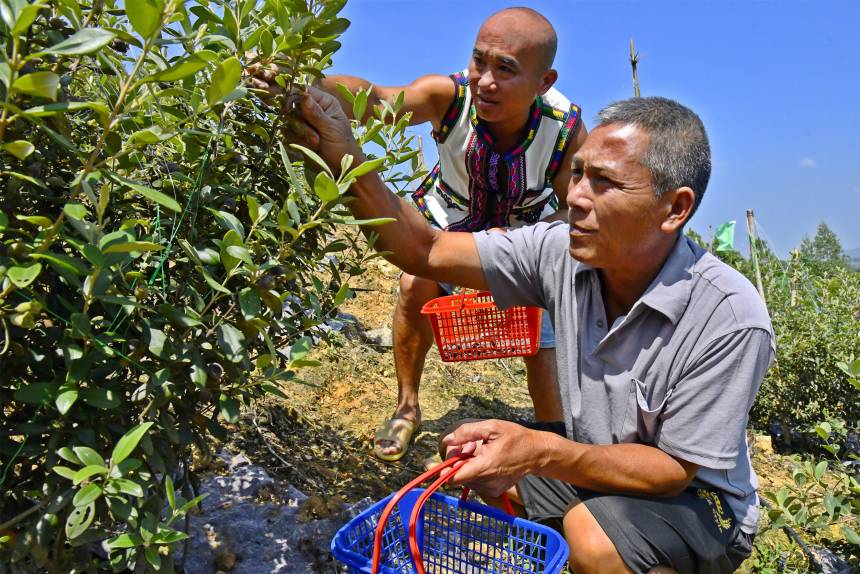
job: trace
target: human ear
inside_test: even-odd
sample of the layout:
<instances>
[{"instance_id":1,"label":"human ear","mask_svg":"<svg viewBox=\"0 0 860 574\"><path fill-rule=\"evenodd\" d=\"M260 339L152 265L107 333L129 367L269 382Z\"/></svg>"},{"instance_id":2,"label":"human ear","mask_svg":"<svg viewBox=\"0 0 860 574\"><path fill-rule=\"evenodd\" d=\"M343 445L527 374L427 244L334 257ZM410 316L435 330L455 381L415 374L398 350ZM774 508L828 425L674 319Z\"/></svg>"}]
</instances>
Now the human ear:
<instances>
[{"instance_id":1,"label":"human ear","mask_svg":"<svg viewBox=\"0 0 860 574\"><path fill-rule=\"evenodd\" d=\"M660 228L666 233L671 234L679 231L690 218L696 197L695 192L689 187L685 186L674 190L664 195L666 201L667 211Z\"/></svg>"},{"instance_id":2,"label":"human ear","mask_svg":"<svg viewBox=\"0 0 860 574\"><path fill-rule=\"evenodd\" d=\"M546 71L541 78L541 82L539 90L539 94L542 95L546 93L552 86L556 81L558 77L557 70L551 69Z\"/></svg>"}]
</instances>

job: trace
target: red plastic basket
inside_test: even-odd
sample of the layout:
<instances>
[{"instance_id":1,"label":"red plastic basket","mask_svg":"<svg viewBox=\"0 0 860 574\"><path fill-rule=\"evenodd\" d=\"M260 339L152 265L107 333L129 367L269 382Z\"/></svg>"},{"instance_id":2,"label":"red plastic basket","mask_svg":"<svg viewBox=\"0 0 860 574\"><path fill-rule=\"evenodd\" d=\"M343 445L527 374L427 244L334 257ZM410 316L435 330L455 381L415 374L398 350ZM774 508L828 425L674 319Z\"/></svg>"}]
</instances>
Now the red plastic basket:
<instances>
[{"instance_id":1,"label":"red plastic basket","mask_svg":"<svg viewBox=\"0 0 860 574\"><path fill-rule=\"evenodd\" d=\"M433 299L424 305L421 312L430 319L438 349L443 361L449 362L532 355L539 350L541 323L541 309L536 307L514 307L504 310L498 308L489 292L481 291L449 295Z\"/></svg>"}]
</instances>

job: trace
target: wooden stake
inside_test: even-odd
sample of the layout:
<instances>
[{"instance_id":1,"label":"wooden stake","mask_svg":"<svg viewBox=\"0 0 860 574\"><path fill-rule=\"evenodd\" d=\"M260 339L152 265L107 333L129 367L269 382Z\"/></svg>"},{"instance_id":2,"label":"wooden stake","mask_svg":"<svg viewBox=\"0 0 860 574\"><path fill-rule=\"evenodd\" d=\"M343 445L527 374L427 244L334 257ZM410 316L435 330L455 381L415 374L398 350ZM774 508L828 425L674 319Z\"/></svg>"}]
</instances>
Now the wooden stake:
<instances>
[{"instance_id":1,"label":"wooden stake","mask_svg":"<svg viewBox=\"0 0 860 574\"><path fill-rule=\"evenodd\" d=\"M747 218L751 257L756 276L757 288L762 299L766 303L765 293L764 292L760 267L757 254L756 243L755 225L754 214L752 210L746 210Z\"/></svg>"},{"instance_id":2,"label":"wooden stake","mask_svg":"<svg viewBox=\"0 0 860 574\"><path fill-rule=\"evenodd\" d=\"M418 156L417 154L418 162L416 172L426 167L426 161L423 148L423 141L421 136L418 136Z\"/></svg>"},{"instance_id":3,"label":"wooden stake","mask_svg":"<svg viewBox=\"0 0 860 574\"><path fill-rule=\"evenodd\" d=\"M632 69L633 80L634 88L634 93L635 97L640 97L640 92L638 80L638 75L637 68L639 60L639 55L635 52L634 45L634 41L631 37L630 44L630 61Z\"/></svg>"}]
</instances>

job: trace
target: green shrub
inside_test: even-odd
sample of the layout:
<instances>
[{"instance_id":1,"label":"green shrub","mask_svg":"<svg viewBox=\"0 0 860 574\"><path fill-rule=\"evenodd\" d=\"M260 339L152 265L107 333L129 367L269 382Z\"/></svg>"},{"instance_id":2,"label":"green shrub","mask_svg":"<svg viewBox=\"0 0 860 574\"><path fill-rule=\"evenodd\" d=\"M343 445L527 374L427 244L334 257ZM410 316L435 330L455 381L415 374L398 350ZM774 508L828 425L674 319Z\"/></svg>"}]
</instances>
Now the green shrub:
<instances>
[{"instance_id":1,"label":"green shrub","mask_svg":"<svg viewBox=\"0 0 860 574\"><path fill-rule=\"evenodd\" d=\"M860 413L860 393L852 386L849 375L838 366L840 361L852 361L852 357L860 356L860 275L840 266L833 266L824 271L810 272L809 267L796 256L784 267L773 259L763 264L766 297L776 336L777 360L765 379L752 413L754 423L764 428L772 417L780 418L789 426L809 431L819 421L827 419L841 419L856 430Z\"/></svg>"},{"instance_id":2,"label":"green shrub","mask_svg":"<svg viewBox=\"0 0 860 574\"><path fill-rule=\"evenodd\" d=\"M248 50L284 68L280 81L286 89L301 88L327 68L349 22L337 16L345 0L244 0L184 4L179 0L108 0L87 5L73 0L0 0L0 29L4 60L0 64L0 179L6 191L0 215L0 571L78 572L98 568L90 549L104 542L113 569L172 571L175 545L185 538L182 519L198 500L190 461L193 447L208 453L212 436L223 438L243 405L295 378L295 367L312 364L306 357L315 330L349 295L348 278L362 273L373 246L358 240L358 228L343 205L348 184L364 170L387 170L390 182L403 187L416 175L394 166L414 157L403 119L388 105L357 130L363 142L376 142L381 157L353 167L348 160L338 176L283 142L280 101L263 102L242 85Z\"/></svg>"},{"instance_id":3,"label":"green shrub","mask_svg":"<svg viewBox=\"0 0 860 574\"><path fill-rule=\"evenodd\" d=\"M772 507L768 509L769 529L774 530L787 526L792 527L808 542L837 552L856 568L860 566L860 535L857 530L857 525L860 520L860 483L848 468L838 462L821 460L816 462L807 460L795 462L792 477L793 481L775 491L765 491L764 495L771 501Z\"/></svg>"}]
</instances>

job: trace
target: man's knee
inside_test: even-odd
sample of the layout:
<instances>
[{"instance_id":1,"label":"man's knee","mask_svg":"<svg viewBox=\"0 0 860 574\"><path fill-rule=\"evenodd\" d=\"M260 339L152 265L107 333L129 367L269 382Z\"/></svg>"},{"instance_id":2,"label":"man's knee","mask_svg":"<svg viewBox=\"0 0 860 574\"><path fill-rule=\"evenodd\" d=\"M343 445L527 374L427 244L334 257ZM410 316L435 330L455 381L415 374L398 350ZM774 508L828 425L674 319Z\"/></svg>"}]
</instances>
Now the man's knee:
<instances>
[{"instance_id":1,"label":"man's knee","mask_svg":"<svg viewBox=\"0 0 860 574\"><path fill-rule=\"evenodd\" d=\"M591 513L584 504L580 503L569 510L564 517L563 524L565 537L570 547L570 565L575 574L606 573L624 573L631 572L622 561L614 545Z\"/></svg>"},{"instance_id":2,"label":"man's knee","mask_svg":"<svg viewBox=\"0 0 860 574\"><path fill-rule=\"evenodd\" d=\"M428 300L438 295L441 291L437 282L412 275L403 272L400 277L399 294L399 303L407 305L422 305Z\"/></svg>"}]
</instances>

